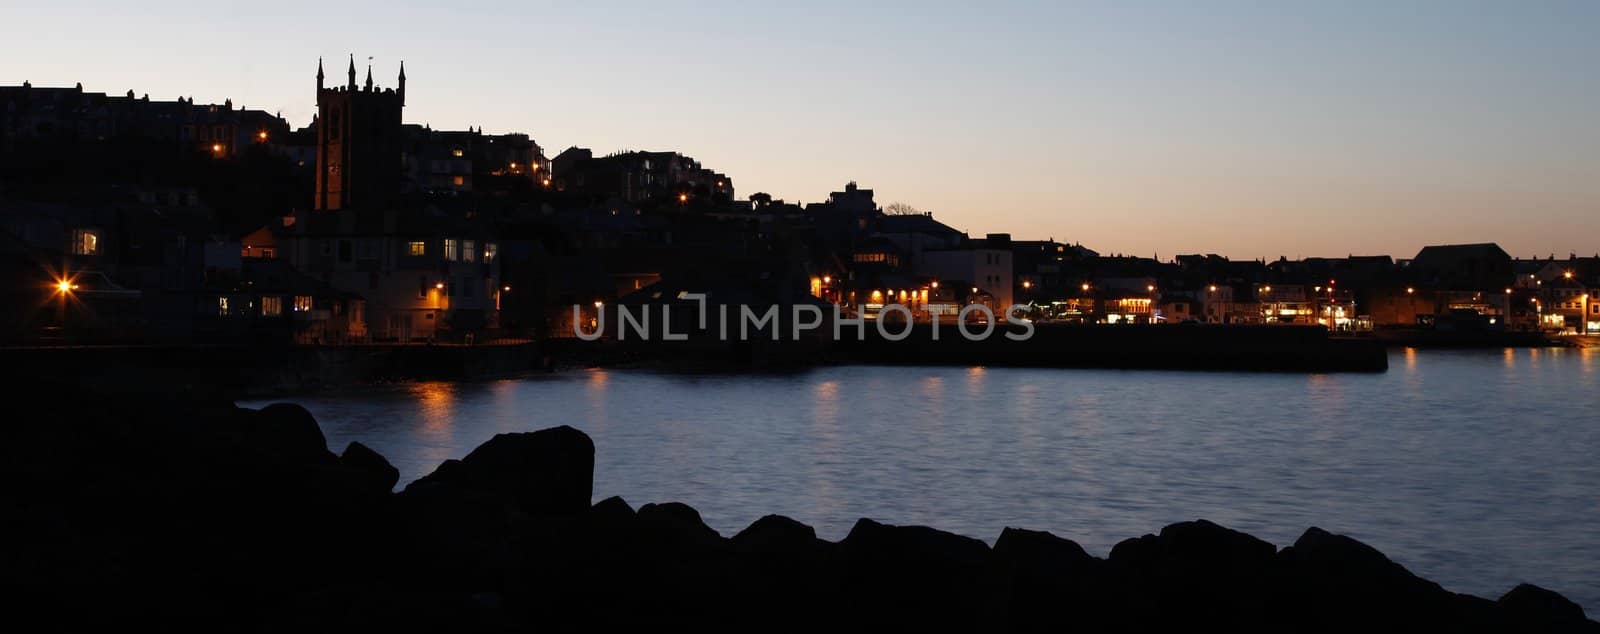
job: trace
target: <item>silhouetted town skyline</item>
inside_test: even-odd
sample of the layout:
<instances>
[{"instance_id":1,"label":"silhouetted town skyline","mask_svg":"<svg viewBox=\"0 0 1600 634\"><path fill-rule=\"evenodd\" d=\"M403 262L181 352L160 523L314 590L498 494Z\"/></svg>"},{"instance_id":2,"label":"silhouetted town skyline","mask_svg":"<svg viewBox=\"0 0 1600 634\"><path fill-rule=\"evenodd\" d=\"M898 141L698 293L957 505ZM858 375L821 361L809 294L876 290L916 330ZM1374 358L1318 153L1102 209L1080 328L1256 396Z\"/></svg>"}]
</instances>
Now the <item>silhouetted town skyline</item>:
<instances>
[{"instance_id":1,"label":"silhouetted town skyline","mask_svg":"<svg viewBox=\"0 0 1600 634\"><path fill-rule=\"evenodd\" d=\"M17 270L13 288L44 287L66 299L107 304L87 323L55 326L93 337L176 339L276 336L307 342L432 340L475 334L560 336L571 331L573 313L623 302L673 302L686 292L782 305L811 301L843 307L851 315L874 316L888 304L904 304L920 322L979 303L997 314L1018 303L1032 320L1086 323L1320 324L1338 332L1409 326L1582 333L1600 328L1600 305L1589 302L1589 288L1600 283L1600 257L1514 258L1493 243L1426 246L1411 257L1384 255L1241 261L1200 253L1162 258L1110 253L1057 237L961 232L908 205L882 206L874 191L851 182L821 202L794 204L761 192L737 197L733 178L675 151L624 151L598 156L588 148L570 147L551 158L531 134L438 130L403 120L408 86L403 63L394 68L395 84L384 87L350 55L341 80L330 81L323 59L315 70L316 117L299 129L268 111L218 104L32 85L0 87L3 119L5 236ZM12 333L26 341L46 319L36 314L14 315ZM49 276L32 285L25 261Z\"/></svg>"}]
</instances>

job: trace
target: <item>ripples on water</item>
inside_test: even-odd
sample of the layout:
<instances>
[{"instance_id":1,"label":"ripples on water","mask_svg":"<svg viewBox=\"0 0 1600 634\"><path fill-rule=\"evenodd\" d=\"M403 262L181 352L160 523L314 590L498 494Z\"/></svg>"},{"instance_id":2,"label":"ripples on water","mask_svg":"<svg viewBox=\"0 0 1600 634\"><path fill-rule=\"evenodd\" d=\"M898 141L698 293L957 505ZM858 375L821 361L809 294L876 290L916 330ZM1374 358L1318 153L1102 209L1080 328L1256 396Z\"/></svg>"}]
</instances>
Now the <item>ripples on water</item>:
<instances>
[{"instance_id":1,"label":"ripples on water","mask_svg":"<svg viewBox=\"0 0 1600 634\"><path fill-rule=\"evenodd\" d=\"M1050 530L1104 556L1115 542L1179 521L1203 517L1285 546L1311 524L1359 538L1449 589L1495 598L1521 580L1549 587L1600 611L1600 406L1597 350L1544 349L1483 352L1398 351L1387 374L1298 375L982 368L836 367L795 374L684 375L598 369L490 383L425 383L404 388L297 399L314 412L335 450L356 439L388 456L408 482L500 433L568 424L588 432L596 441L595 499L620 494L632 504L680 500L698 509L711 526L728 536L766 513L781 513L815 526L822 538L841 539L858 516L905 524L924 524L992 541L1005 525Z\"/></svg>"}]
</instances>

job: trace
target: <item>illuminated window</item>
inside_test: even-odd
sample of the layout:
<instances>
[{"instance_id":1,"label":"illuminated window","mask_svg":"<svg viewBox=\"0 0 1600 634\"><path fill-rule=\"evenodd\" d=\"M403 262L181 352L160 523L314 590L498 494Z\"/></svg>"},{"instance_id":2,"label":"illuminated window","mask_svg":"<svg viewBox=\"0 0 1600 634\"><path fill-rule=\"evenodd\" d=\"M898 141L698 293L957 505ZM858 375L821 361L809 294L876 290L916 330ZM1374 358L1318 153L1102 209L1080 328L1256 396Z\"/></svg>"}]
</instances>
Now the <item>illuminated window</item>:
<instances>
[{"instance_id":1,"label":"illuminated window","mask_svg":"<svg viewBox=\"0 0 1600 634\"><path fill-rule=\"evenodd\" d=\"M455 239L444 239L444 258L449 261L456 261L460 259L459 242Z\"/></svg>"},{"instance_id":2,"label":"illuminated window","mask_svg":"<svg viewBox=\"0 0 1600 634\"><path fill-rule=\"evenodd\" d=\"M487 242L484 245L484 255L483 259L484 263L492 263L497 255L497 243Z\"/></svg>"},{"instance_id":3,"label":"illuminated window","mask_svg":"<svg viewBox=\"0 0 1600 634\"><path fill-rule=\"evenodd\" d=\"M230 307L229 306L229 300L226 296L217 297L217 314L220 316L225 316L229 314Z\"/></svg>"},{"instance_id":4,"label":"illuminated window","mask_svg":"<svg viewBox=\"0 0 1600 634\"><path fill-rule=\"evenodd\" d=\"M98 232L94 230L89 230L81 229L73 231L72 253L76 255L99 255L99 239Z\"/></svg>"},{"instance_id":5,"label":"illuminated window","mask_svg":"<svg viewBox=\"0 0 1600 634\"><path fill-rule=\"evenodd\" d=\"M282 311L282 298L275 296L262 297L261 312L262 316L272 317L281 315Z\"/></svg>"},{"instance_id":6,"label":"illuminated window","mask_svg":"<svg viewBox=\"0 0 1600 634\"><path fill-rule=\"evenodd\" d=\"M296 312L308 312L312 310L313 306L313 300L312 296L295 296L293 310Z\"/></svg>"},{"instance_id":7,"label":"illuminated window","mask_svg":"<svg viewBox=\"0 0 1600 634\"><path fill-rule=\"evenodd\" d=\"M456 147L451 150L452 156L457 157L464 157L464 151L461 147ZM457 184L460 185L459 181ZM457 177L458 179L461 177Z\"/></svg>"},{"instance_id":8,"label":"illuminated window","mask_svg":"<svg viewBox=\"0 0 1600 634\"><path fill-rule=\"evenodd\" d=\"M408 254L411 256L424 256L426 253L426 243L423 241L410 241L408 244Z\"/></svg>"},{"instance_id":9,"label":"illuminated window","mask_svg":"<svg viewBox=\"0 0 1600 634\"><path fill-rule=\"evenodd\" d=\"M466 262L476 262L476 242L472 240L465 240L463 243L463 260Z\"/></svg>"},{"instance_id":10,"label":"illuminated window","mask_svg":"<svg viewBox=\"0 0 1600 634\"><path fill-rule=\"evenodd\" d=\"M465 185L465 177L461 175L454 175L452 180L453 185L459 187Z\"/></svg>"}]
</instances>

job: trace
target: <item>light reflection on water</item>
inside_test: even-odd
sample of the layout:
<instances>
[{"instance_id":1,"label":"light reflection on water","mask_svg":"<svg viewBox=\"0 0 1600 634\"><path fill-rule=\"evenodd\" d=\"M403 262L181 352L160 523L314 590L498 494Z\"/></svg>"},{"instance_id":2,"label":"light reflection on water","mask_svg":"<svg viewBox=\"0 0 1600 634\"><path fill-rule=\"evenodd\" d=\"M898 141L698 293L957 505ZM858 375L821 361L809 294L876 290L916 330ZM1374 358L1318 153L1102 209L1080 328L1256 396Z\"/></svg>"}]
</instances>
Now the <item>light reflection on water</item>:
<instances>
[{"instance_id":1,"label":"light reflection on water","mask_svg":"<svg viewBox=\"0 0 1600 634\"><path fill-rule=\"evenodd\" d=\"M1294 375L975 368L837 367L795 374L680 375L618 370L576 371L521 380L455 384L439 383L299 399L318 417L335 451L356 439L388 456L408 482L500 433L568 424L588 432L596 442L595 498L622 494L631 504L677 500L692 504L720 533L730 535L766 513L782 513L813 525L824 538L840 539L858 517L935 526L992 541L1006 525L1054 531L1103 556L1115 542L1177 521L1205 517L1285 546L1311 524L1360 538L1449 589L1496 597L1520 580L1541 584L1600 611L1600 424L1594 350L1549 349L1493 351L1396 351L1387 374Z\"/></svg>"}]
</instances>

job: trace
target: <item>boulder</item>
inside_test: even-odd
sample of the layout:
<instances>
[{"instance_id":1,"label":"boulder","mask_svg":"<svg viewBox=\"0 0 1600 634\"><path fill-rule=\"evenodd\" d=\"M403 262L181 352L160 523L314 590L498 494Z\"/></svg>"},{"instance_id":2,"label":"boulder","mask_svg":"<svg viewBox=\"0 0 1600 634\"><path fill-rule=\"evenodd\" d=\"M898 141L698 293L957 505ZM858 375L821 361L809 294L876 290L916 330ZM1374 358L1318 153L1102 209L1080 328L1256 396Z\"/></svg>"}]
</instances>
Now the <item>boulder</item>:
<instances>
[{"instance_id":1,"label":"boulder","mask_svg":"<svg viewBox=\"0 0 1600 634\"><path fill-rule=\"evenodd\" d=\"M1524 583L1515 587L1499 599L1497 603L1505 619L1517 629L1524 632L1600 632L1600 625L1588 620L1582 607L1553 591L1532 584Z\"/></svg>"},{"instance_id":2,"label":"boulder","mask_svg":"<svg viewBox=\"0 0 1600 634\"><path fill-rule=\"evenodd\" d=\"M1482 625L1462 623L1469 612L1457 597L1437 584L1418 577L1374 548L1355 539L1311 526L1292 546L1283 549L1278 555L1279 573L1274 612L1282 623L1316 623L1322 631L1401 627L1406 629L1445 630Z\"/></svg>"},{"instance_id":3,"label":"boulder","mask_svg":"<svg viewBox=\"0 0 1600 634\"><path fill-rule=\"evenodd\" d=\"M294 463L333 464L337 458L328 450L325 438L311 413L300 405L287 403L275 403L262 408L243 420L243 441L254 450Z\"/></svg>"},{"instance_id":4,"label":"boulder","mask_svg":"<svg viewBox=\"0 0 1600 634\"><path fill-rule=\"evenodd\" d=\"M995 608L1008 619L1011 630L1043 631L1048 630L1084 631L1106 631L1114 624L1105 619L1107 592L1103 561L1088 554L1079 544L1048 532L1009 527L1005 528L992 549L995 574L999 582Z\"/></svg>"},{"instance_id":5,"label":"boulder","mask_svg":"<svg viewBox=\"0 0 1600 634\"><path fill-rule=\"evenodd\" d=\"M1108 561L1119 610L1129 618L1153 628L1166 629L1195 619L1233 630L1260 627L1269 601L1277 548L1272 544L1202 519L1168 525L1157 535L1148 535L1119 542L1111 551Z\"/></svg>"},{"instance_id":6,"label":"boulder","mask_svg":"<svg viewBox=\"0 0 1600 634\"><path fill-rule=\"evenodd\" d=\"M339 464L344 467L371 477L373 485L385 492L391 492L399 479L398 469L391 465L382 455L358 442L351 442L339 457Z\"/></svg>"},{"instance_id":7,"label":"boulder","mask_svg":"<svg viewBox=\"0 0 1600 634\"><path fill-rule=\"evenodd\" d=\"M813 554L819 543L813 528L790 518L779 515L768 515L762 517L732 538L734 548L741 553L753 555L781 556L785 555L802 556Z\"/></svg>"},{"instance_id":8,"label":"boulder","mask_svg":"<svg viewBox=\"0 0 1600 634\"><path fill-rule=\"evenodd\" d=\"M710 550L722 546L725 540L713 529L706 525L697 511L688 505L676 501L659 504L644 504L637 513L638 523L648 542L660 547L676 551L693 552Z\"/></svg>"},{"instance_id":9,"label":"boulder","mask_svg":"<svg viewBox=\"0 0 1600 634\"><path fill-rule=\"evenodd\" d=\"M867 623L880 627L977 629L984 625L986 574L991 554L987 545L976 539L921 526L893 526L863 518L859 520L839 546L844 568L844 603Z\"/></svg>"},{"instance_id":10,"label":"boulder","mask_svg":"<svg viewBox=\"0 0 1600 634\"><path fill-rule=\"evenodd\" d=\"M585 513L590 507L593 480L594 444L586 434L566 425L534 432L498 434L458 461L447 461L432 473L412 484L442 484L505 496L530 515L575 515Z\"/></svg>"}]
</instances>

